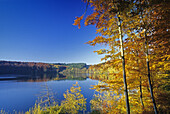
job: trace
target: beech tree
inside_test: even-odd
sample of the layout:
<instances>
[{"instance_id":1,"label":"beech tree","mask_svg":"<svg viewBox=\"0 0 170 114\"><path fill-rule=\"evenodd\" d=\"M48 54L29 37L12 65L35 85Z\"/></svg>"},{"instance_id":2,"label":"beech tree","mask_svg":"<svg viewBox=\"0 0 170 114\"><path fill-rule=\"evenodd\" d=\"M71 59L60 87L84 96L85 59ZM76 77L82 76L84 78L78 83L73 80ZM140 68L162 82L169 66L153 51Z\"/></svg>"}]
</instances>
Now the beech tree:
<instances>
[{"instance_id":1,"label":"beech tree","mask_svg":"<svg viewBox=\"0 0 170 114\"><path fill-rule=\"evenodd\" d=\"M94 86L95 89L99 89L103 91L108 91L114 90L118 95L125 91L125 96L122 96L119 100L121 101L124 97L126 100L126 112L128 113L133 112L138 109L140 113L148 112L152 112L152 108L149 107L154 107L155 113L158 113L155 98L158 99L159 87L166 84L164 79L168 79L168 74L169 48L169 33L169 25L167 17L165 17L169 15L168 1L150 0L89 0L85 1L94 9L92 14L86 17L85 21L85 25L96 25L96 30L100 35L93 40L86 43L94 46L98 44L104 44L108 47L95 51L98 54L103 54L106 56L101 59L105 61L105 62L96 66L101 69L100 79L107 84L102 85L98 85ZM80 27L80 21L85 17L85 13L81 17L77 17L74 24ZM130 102L131 110L130 112L129 101ZM160 80L157 84L154 82ZM106 75L105 72L110 72ZM135 106L140 103L141 105ZM123 71L123 77L121 76Z\"/></svg>"},{"instance_id":2,"label":"beech tree","mask_svg":"<svg viewBox=\"0 0 170 114\"><path fill-rule=\"evenodd\" d=\"M123 14L128 12L130 9L131 8L130 3L134 2L133 1L129 1L131 2L124 0L119 1L105 0L98 0L96 1L90 0L91 7L94 7L94 11L93 14L92 14L86 18L85 25L89 25L92 24L92 25L96 24L97 32L102 34L102 36L100 36L96 37L93 41L89 41L88 43L93 46L97 44L97 43L101 44L106 43L104 44L108 44L113 47L111 50L105 50L105 49L97 51L98 54L103 54L107 53L112 55L111 56L106 55L104 59L106 60L111 59L113 65L115 62L119 63L121 59L122 61L122 70L123 74L124 90L126 105L127 109L127 113L130 113L130 109L129 102L127 86L126 78L125 65L125 60L123 42L123 32L121 24L123 20L123 18L121 18ZM82 18L82 16L78 18L77 19L74 24L79 26L80 28L80 23L79 23ZM115 57L115 53L118 48L119 52ZM120 56L121 54L121 58L120 60ZM120 63L118 66L120 67ZM120 76L120 71L119 74ZM118 39L119 37L119 41ZM113 43L114 41L114 45ZM119 44L120 42L120 46Z\"/></svg>"}]
</instances>

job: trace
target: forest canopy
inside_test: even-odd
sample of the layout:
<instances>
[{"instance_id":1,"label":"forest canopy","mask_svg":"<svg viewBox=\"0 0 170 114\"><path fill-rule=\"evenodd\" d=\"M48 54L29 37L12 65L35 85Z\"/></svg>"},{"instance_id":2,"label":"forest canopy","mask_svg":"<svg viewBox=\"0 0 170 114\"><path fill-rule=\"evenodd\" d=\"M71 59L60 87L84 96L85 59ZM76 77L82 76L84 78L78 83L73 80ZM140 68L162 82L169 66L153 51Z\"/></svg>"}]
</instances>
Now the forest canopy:
<instances>
[{"instance_id":1,"label":"forest canopy","mask_svg":"<svg viewBox=\"0 0 170 114\"><path fill-rule=\"evenodd\" d=\"M78 25L79 29L81 26L80 20L85 20L84 22L85 26L91 25L95 25L98 36L91 41L86 42L92 46L94 46L98 44L107 46L102 49L95 51L98 55L105 55L100 59L106 61L102 64L99 64L93 67L99 70L101 74L96 76L100 80L106 83L93 87L101 91L114 91L119 98L114 101L109 101L104 98L108 96L98 96L99 99L103 99L101 108L97 107L96 106L96 110L99 110L104 113L153 113L157 114L158 112L162 113L168 111L170 105L166 102L161 101L167 101L168 96L170 96L170 92L168 88L170 84L170 74L169 64L170 58L170 31L169 33L170 27L169 19L170 15L170 2L167 0L99 0L84 0L87 6L85 12L82 16L76 18L73 25ZM110 110L106 111L106 107L107 108L111 106L105 102L113 102L117 103L117 106ZM90 15L86 16L86 12L89 5L93 10ZM98 100L96 100L94 104L98 104Z\"/></svg>"}]
</instances>

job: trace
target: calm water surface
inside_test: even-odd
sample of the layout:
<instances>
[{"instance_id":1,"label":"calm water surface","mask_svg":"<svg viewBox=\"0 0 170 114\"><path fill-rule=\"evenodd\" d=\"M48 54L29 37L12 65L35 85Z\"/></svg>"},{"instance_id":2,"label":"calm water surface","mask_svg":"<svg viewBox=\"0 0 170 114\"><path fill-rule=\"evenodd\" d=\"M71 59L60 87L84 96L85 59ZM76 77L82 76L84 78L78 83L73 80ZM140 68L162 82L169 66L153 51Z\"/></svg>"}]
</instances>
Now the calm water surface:
<instances>
[{"instance_id":1,"label":"calm water surface","mask_svg":"<svg viewBox=\"0 0 170 114\"><path fill-rule=\"evenodd\" d=\"M47 84L54 94L54 96L55 100L59 102L64 99L63 94L64 93L65 93L68 88L69 90L71 86L77 82L81 87L81 92L87 100L87 105L86 103L87 109L87 111L90 111L90 101L93 97L93 95L95 92L95 90L89 89L89 88L93 87L90 85L94 85L98 83L98 81L87 78L83 80L56 80L42 81L42 80L37 82L34 80L35 81L28 80L23 81L15 79L13 80L9 80L6 78L5 80L1 80L0 83L0 109L4 109L6 111L13 112L13 110L18 111L24 111L22 112L28 111L30 107L33 107L36 101L40 95L44 88L42 87L46 84ZM2 75L0 75L0 77L5 77ZM4 76L7 77L7 75ZM11 76L14 77L16 76Z\"/></svg>"}]
</instances>

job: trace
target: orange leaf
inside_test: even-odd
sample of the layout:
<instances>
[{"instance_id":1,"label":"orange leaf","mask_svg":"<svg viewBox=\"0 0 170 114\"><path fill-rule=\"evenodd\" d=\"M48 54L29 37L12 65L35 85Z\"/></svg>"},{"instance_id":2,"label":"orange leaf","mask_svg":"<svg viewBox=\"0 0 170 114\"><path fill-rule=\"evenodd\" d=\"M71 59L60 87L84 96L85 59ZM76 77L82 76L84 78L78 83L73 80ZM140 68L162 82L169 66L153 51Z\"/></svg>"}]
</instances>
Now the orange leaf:
<instances>
[{"instance_id":1,"label":"orange leaf","mask_svg":"<svg viewBox=\"0 0 170 114\"><path fill-rule=\"evenodd\" d=\"M80 27L80 22L83 18L84 15L80 16L82 17L76 17L75 21L74 19L74 24L72 25L78 25L79 30L81 26Z\"/></svg>"}]
</instances>

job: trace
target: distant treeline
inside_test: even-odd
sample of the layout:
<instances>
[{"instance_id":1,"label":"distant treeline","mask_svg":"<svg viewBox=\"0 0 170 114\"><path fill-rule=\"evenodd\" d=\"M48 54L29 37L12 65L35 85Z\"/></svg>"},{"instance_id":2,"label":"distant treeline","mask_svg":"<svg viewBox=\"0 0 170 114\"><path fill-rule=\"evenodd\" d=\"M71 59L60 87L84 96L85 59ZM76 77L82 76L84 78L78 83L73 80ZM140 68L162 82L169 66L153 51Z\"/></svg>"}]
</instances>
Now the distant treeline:
<instances>
[{"instance_id":1,"label":"distant treeline","mask_svg":"<svg viewBox=\"0 0 170 114\"><path fill-rule=\"evenodd\" d=\"M42 63L28 62L23 62L7 61L0 61L0 74L13 74L28 75L40 75L44 73L56 73L57 71L55 67L52 67L54 66L46 63Z\"/></svg>"},{"instance_id":2,"label":"distant treeline","mask_svg":"<svg viewBox=\"0 0 170 114\"><path fill-rule=\"evenodd\" d=\"M84 69L82 68L87 68L88 70L89 67L90 66L85 63L52 63L55 65L60 65L67 66L68 69L75 68Z\"/></svg>"},{"instance_id":3,"label":"distant treeline","mask_svg":"<svg viewBox=\"0 0 170 114\"><path fill-rule=\"evenodd\" d=\"M60 68L62 65L62 67L66 67L67 68L59 72L65 75L72 74L88 73L89 73L89 69L90 65L88 65L85 63L53 63L53 64L56 68Z\"/></svg>"},{"instance_id":4,"label":"distant treeline","mask_svg":"<svg viewBox=\"0 0 170 114\"><path fill-rule=\"evenodd\" d=\"M82 69L83 73L85 69L86 71L89 67L90 66L85 64L87 63L67 63L69 64L65 63L45 63L29 62L24 62L8 61L0 61L0 74L12 74L29 75L43 75L45 73L50 74L54 73L54 74L64 71L70 73L75 73L75 68L77 72L78 70L79 72L80 74ZM71 70L72 72L69 71Z\"/></svg>"}]
</instances>

